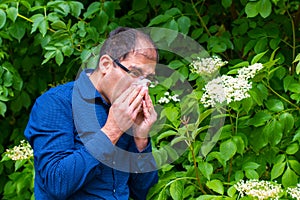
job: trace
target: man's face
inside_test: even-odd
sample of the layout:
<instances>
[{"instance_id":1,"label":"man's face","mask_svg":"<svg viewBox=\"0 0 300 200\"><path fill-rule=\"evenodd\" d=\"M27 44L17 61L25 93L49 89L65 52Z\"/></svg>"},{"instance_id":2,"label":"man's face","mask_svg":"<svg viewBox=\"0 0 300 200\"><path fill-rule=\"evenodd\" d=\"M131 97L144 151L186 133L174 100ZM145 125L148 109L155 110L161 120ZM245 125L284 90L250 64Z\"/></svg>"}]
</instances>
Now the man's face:
<instances>
[{"instance_id":1,"label":"man's face","mask_svg":"<svg viewBox=\"0 0 300 200\"><path fill-rule=\"evenodd\" d=\"M118 61L123 66L119 67L117 63L115 66L117 67L116 76L117 76L115 80L118 80L115 86L113 97L113 99L117 98L120 94L126 90L131 84L136 82L136 83L140 82L141 79L147 79L147 78L155 75L155 71L156 61L152 60L141 54L135 53L129 53L127 57L123 60ZM124 67L128 69L129 71L124 70Z\"/></svg>"}]
</instances>

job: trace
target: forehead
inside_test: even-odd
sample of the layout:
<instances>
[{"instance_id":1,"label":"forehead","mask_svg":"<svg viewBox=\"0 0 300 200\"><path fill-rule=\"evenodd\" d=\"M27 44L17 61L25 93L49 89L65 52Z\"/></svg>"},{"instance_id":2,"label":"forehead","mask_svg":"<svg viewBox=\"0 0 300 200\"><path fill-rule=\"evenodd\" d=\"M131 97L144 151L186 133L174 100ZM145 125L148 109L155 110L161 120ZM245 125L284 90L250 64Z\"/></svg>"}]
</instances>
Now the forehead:
<instances>
[{"instance_id":1,"label":"forehead","mask_svg":"<svg viewBox=\"0 0 300 200\"><path fill-rule=\"evenodd\" d=\"M137 54L131 53L123 60L125 61L129 69L130 68L136 68L141 70L145 73L147 74L151 74L155 72L155 68L157 63L156 64L156 60L150 59L142 54L136 53Z\"/></svg>"}]
</instances>

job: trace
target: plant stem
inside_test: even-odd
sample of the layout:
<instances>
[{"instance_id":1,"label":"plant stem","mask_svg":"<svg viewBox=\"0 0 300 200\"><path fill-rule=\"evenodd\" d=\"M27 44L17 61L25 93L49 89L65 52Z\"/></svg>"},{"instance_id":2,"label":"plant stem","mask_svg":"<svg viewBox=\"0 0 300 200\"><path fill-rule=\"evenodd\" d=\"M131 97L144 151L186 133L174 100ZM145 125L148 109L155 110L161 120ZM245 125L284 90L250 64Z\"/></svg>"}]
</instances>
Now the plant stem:
<instances>
[{"instance_id":1,"label":"plant stem","mask_svg":"<svg viewBox=\"0 0 300 200\"><path fill-rule=\"evenodd\" d=\"M263 81L262 81L265 86L269 89L277 96L286 102L294 107L298 110L300 110L300 108L295 104L290 101L279 94L272 88L267 84Z\"/></svg>"},{"instance_id":2,"label":"plant stem","mask_svg":"<svg viewBox=\"0 0 300 200\"><path fill-rule=\"evenodd\" d=\"M287 13L289 17L291 22L293 39L292 52L292 60L296 59L295 58L296 52L296 41L295 30L295 26L293 18L289 12L287 8ZM294 74L295 70L295 65L296 64L292 63L291 72L291 74Z\"/></svg>"},{"instance_id":3,"label":"plant stem","mask_svg":"<svg viewBox=\"0 0 300 200\"><path fill-rule=\"evenodd\" d=\"M201 24L205 30L208 35L211 36L211 35L203 19L197 9L195 4L193 0L191 0L191 3L195 12L201 23Z\"/></svg>"}]
</instances>

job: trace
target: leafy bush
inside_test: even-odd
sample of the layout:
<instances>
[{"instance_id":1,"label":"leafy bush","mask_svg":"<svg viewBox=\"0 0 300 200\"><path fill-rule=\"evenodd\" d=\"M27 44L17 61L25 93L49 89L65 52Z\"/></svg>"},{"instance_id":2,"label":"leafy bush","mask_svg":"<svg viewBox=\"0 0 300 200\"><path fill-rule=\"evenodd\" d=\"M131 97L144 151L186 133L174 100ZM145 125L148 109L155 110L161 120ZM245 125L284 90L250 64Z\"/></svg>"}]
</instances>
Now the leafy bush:
<instances>
[{"instance_id":1,"label":"leafy bush","mask_svg":"<svg viewBox=\"0 0 300 200\"><path fill-rule=\"evenodd\" d=\"M233 185L242 179L255 179L277 181L285 188L298 185L300 172L299 153L299 111L300 91L299 74L300 70L299 41L300 10L298 1L278 0L258 0L250 1L244 0L200 1L143 0L121 1L48 1L39 0L7 1L0 1L0 115L1 136L0 141L0 154L7 148L16 145L23 139L23 131L26 125L30 109L36 97L53 85L59 84L63 80L73 80L81 64L92 66L94 62L89 59L97 50L98 45L104 41L108 33L117 26L144 27L160 27L177 31L192 38L204 47L211 56L218 55L229 64L220 68L220 75L236 76L238 69L258 63L262 63L264 67L251 81L253 87L249 92L250 97L239 101L233 101L225 107L221 106L214 108L206 107L200 102L204 93L205 81L202 76L196 74L184 60L162 51L160 62L166 63L179 74L179 78L187 80L192 86L193 92L180 102L172 101L162 106L162 113L168 119L158 135L153 137L154 147L157 152L156 161L163 163L167 160L175 161L161 167L159 183L150 191L149 199L188 199L237 198L238 194ZM14 170L12 161L2 161L0 165L0 193L6 198L5 188L9 187ZM193 122L181 117L181 112L190 112L189 107L199 110L199 118ZM166 91L164 87L158 86L151 91L157 103ZM220 124L209 124L211 117L221 120ZM181 155L174 151L175 147L183 150ZM205 137L207 130L211 130L209 139Z\"/></svg>"}]
</instances>

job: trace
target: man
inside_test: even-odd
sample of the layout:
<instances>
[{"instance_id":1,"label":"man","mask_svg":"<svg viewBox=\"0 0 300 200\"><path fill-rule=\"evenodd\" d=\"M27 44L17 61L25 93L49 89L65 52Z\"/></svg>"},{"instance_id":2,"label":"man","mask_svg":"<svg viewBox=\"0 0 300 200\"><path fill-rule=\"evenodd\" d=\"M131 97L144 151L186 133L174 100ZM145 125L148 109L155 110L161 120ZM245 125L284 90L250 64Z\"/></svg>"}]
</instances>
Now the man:
<instances>
[{"instance_id":1,"label":"man","mask_svg":"<svg viewBox=\"0 0 300 200\"><path fill-rule=\"evenodd\" d=\"M148 93L148 89L146 85L154 74L158 57L157 50L149 37L141 32L130 28L119 28L112 32L101 48L98 65L95 70L87 69L81 72L77 80L51 89L38 98L33 106L28 124L25 131L26 137L34 149L35 179L35 196L37 200L44 199L130 199L145 199L149 188L155 184L158 178L154 160L151 154L151 146L148 134L157 116Z\"/></svg>"}]
</instances>

